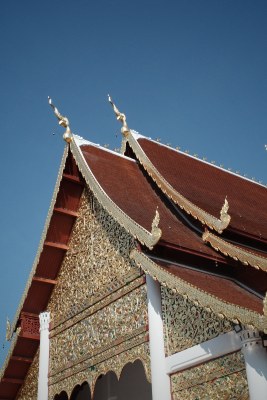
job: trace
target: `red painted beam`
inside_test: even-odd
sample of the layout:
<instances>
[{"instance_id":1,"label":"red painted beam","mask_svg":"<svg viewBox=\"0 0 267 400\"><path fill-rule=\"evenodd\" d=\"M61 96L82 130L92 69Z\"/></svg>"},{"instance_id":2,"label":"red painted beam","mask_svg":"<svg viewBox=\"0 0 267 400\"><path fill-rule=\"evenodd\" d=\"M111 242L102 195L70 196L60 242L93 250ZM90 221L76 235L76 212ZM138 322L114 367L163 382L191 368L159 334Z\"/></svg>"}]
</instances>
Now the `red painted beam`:
<instances>
[{"instance_id":1,"label":"red painted beam","mask_svg":"<svg viewBox=\"0 0 267 400\"><path fill-rule=\"evenodd\" d=\"M28 358L20 356L11 356L11 361L21 362L31 364L33 362L33 358Z\"/></svg>"},{"instance_id":2,"label":"red painted beam","mask_svg":"<svg viewBox=\"0 0 267 400\"><path fill-rule=\"evenodd\" d=\"M34 276L33 279L33 281L42 283L46 284L55 285L57 284L57 280L54 280L50 279L37 276Z\"/></svg>"},{"instance_id":3,"label":"red painted beam","mask_svg":"<svg viewBox=\"0 0 267 400\"><path fill-rule=\"evenodd\" d=\"M66 215L70 215L69 216L77 218L78 217L78 213L74 211L67 209L59 207L55 207L54 210L55 212Z\"/></svg>"},{"instance_id":4,"label":"red painted beam","mask_svg":"<svg viewBox=\"0 0 267 400\"><path fill-rule=\"evenodd\" d=\"M58 249L67 251L68 250L68 246L62 243L57 243L53 242L45 241L44 245L50 247L56 248Z\"/></svg>"}]
</instances>

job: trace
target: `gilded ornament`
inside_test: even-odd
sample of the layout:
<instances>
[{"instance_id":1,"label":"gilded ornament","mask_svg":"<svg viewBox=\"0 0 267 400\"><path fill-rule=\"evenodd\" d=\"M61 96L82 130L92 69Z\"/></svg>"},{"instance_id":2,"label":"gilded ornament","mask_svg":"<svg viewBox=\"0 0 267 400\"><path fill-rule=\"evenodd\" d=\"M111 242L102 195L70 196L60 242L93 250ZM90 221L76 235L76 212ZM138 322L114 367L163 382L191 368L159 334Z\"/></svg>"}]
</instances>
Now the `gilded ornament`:
<instances>
[{"instance_id":1,"label":"gilded ornament","mask_svg":"<svg viewBox=\"0 0 267 400\"><path fill-rule=\"evenodd\" d=\"M10 341L12 338L13 333L12 330L11 324L9 319L7 316L6 325L6 341Z\"/></svg>"},{"instance_id":2,"label":"gilded ornament","mask_svg":"<svg viewBox=\"0 0 267 400\"><path fill-rule=\"evenodd\" d=\"M233 400L248 400L249 398L248 387L243 356L241 352L236 352L211 361L175 374L171 375L172 391L174 400L186 400L207 399L218 400L222 399Z\"/></svg>"},{"instance_id":3,"label":"gilded ornament","mask_svg":"<svg viewBox=\"0 0 267 400\"><path fill-rule=\"evenodd\" d=\"M119 375L126 364L140 358L149 377L149 355L147 331L147 301L146 288L143 277L143 273L129 257L129 253L135 246L135 239L129 234L109 215L90 191L86 189L82 195L79 211L79 215L75 223L69 243L69 249L65 256L58 279L58 283L53 292L48 308L52 316L52 327L50 335L50 363L49 398L53 399L56 394L64 390L70 395L75 385L88 381L92 390L98 376L112 370Z\"/></svg>"},{"instance_id":4,"label":"gilded ornament","mask_svg":"<svg viewBox=\"0 0 267 400\"><path fill-rule=\"evenodd\" d=\"M122 124L121 132L124 137L128 136L130 130L128 127L126 120L126 115L120 112L116 106L113 102L109 94L108 96L108 100L110 103L116 116L117 120L121 122Z\"/></svg>"},{"instance_id":5,"label":"gilded ornament","mask_svg":"<svg viewBox=\"0 0 267 400\"><path fill-rule=\"evenodd\" d=\"M48 102L53 110L55 115L57 118L59 122L59 125L65 128L67 128L66 129L63 135L63 139L68 143L70 143L72 140L72 133L70 129L69 122L68 118L61 115L57 108L57 106L56 108L52 102L52 100L48 95Z\"/></svg>"},{"instance_id":6,"label":"gilded ornament","mask_svg":"<svg viewBox=\"0 0 267 400\"><path fill-rule=\"evenodd\" d=\"M267 259L251 252L251 251L241 248L228 242L220 237L217 236L206 229L202 236L203 241L208 242L216 251L220 251L221 253L234 259L234 260L238 260L245 265L249 265L257 269L262 269L263 271L267 271Z\"/></svg>"},{"instance_id":7,"label":"gilded ornament","mask_svg":"<svg viewBox=\"0 0 267 400\"><path fill-rule=\"evenodd\" d=\"M197 304L180 295L174 294L172 290L161 286L163 326L164 326L165 348L166 355L168 356L209 340L219 335L219 334L228 332L232 330L232 326L231 322L225 319L221 319L211 311L208 311Z\"/></svg>"},{"instance_id":8,"label":"gilded ornament","mask_svg":"<svg viewBox=\"0 0 267 400\"><path fill-rule=\"evenodd\" d=\"M224 203L220 212L220 218L222 225L222 230L223 230L229 225L231 218L229 214L228 215L229 205L226 195Z\"/></svg>"}]
</instances>

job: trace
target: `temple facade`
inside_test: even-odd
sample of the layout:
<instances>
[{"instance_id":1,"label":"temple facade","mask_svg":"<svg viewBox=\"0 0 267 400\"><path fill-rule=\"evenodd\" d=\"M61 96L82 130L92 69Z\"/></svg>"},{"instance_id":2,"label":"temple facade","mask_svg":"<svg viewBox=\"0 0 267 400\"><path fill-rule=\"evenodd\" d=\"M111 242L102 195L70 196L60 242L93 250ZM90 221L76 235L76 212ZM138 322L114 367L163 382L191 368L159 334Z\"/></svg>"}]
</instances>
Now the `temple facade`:
<instances>
[{"instance_id":1,"label":"temple facade","mask_svg":"<svg viewBox=\"0 0 267 400\"><path fill-rule=\"evenodd\" d=\"M141 135L128 128L125 115L119 112L110 99L115 114L122 123L122 146L120 154L94 144L72 133L67 118L62 116L49 100L59 122L66 130L64 134L66 144L53 196L33 267L12 325L8 326L7 337L11 342L9 353L0 373L0 399L39 400L152 400L245 399L262 400L267 398L267 211L267 191L266 187Z\"/></svg>"}]
</instances>

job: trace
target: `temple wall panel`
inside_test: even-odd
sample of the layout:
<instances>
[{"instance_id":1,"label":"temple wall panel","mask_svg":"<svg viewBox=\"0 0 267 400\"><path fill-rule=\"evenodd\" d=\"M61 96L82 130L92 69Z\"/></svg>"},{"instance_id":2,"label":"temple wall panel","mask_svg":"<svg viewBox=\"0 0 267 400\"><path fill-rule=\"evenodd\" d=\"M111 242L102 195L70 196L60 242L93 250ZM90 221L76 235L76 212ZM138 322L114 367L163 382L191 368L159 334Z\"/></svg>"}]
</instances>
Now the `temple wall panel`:
<instances>
[{"instance_id":1,"label":"temple wall panel","mask_svg":"<svg viewBox=\"0 0 267 400\"><path fill-rule=\"evenodd\" d=\"M52 295L49 305L49 309L51 312L51 317L55 324L59 321L75 314L91 302L103 297L104 293L108 293L122 286L134 277L140 275L139 270L134 263L129 257L129 253L135 244L133 237L124 230L104 209L93 196L90 192L86 191L82 194L81 204L79 210L79 216L75 224L69 244L69 248L63 262L58 278L58 283Z\"/></svg>"},{"instance_id":2,"label":"temple wall panel","mask_svg":"<svg viewBox=\"0 0 267 400\"><path fill-rule=\"evenodd\" d=\"M200 365L172 375L171 380L173 400L201 400L210 399L214 400L218 399L237 400L248 400L249 398L245 367L243 356L241 352L239 351Z\"/></svg>"},{"instance_id":3,"label":"temple wall panel","mask_svg":"<svg viewBox=\"0 0 267 400\"><path fill-rule=\"evenodd\" d=\"M70 393L75 385L87 381L92 389L98 376L112 370L119 376L124 365L140 358L149 378L149 360L147 316L147 296L144 276L129 257L129 253L135 245L135 241L124 229L120 227L91 194L85 191L82 197L79 213L70 241L68 250L62 265L57 284L53 293L48 307L52 317L50 338L49 398L53 399L54 395L64 390Z\"/></svg>"},{"instance_id":4,"label":"temple wall panel","mask_svg":"<svg viewBox=\"0 0 267 400\"><path fill-rule=\"evenodd\" d=\"M31 365L28 372L25 380L17 398L17 400L22 400L37 399L38 383L39 361L39 352L38 350Z\"/></svg>"},{"instance_id":5,"label":"temple wall panel","mask_svg":"<svg viewBox=\"0 0 267 400\"><path fill-rule=\"evenodd\" d=\"M166 356L168 356L209 340L221 334L232 330L232 325L230 321L220 318L212 312L205 309L195 304L185 297L175 294L169 289L165 287L161 287L162 305L162 311L164 328L165 350Z\"/></svg>"}]
</instances>

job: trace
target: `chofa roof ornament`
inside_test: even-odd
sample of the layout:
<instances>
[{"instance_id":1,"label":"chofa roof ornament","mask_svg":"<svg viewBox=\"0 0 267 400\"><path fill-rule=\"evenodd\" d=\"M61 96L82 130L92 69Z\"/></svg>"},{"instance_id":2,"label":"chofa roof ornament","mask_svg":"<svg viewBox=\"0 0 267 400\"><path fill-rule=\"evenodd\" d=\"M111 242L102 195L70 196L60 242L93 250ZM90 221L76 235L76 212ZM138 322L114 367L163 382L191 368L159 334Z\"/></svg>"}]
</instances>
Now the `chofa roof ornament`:
<instances>
[{"instance_id":1,"label":"chofa roof ornament","mask_svg":"<svg viewBox=\"0 0 267 400\"><path fill-rule=\"evenodd\" d=\"M229 204L226 195L224 203L220 212L220 220L222 224L222 230L223 230L229 225L231 218L231 217L228 213L229 208Z\"/></svg>"},{"instance_id":2,"label":"chofa roof ornament","mask_svg":"<svg viewBox=\"0 0 267 400\"><path fill-rule=\"evenodd\" d=\"M160 228L159 229L160 216L158 211L158 207L157 207L154 218L151 225L151 233L156 243L160 238L162 234L162 232Z\"/></svg>"},{"instance_id":3,"label":"chofa roof ornament","mask_svg":"<svg viewBox=\"0 0 267 400\"><path fill-rule=\"evenodd\" d=\"M122 124L121 132L123 136L127 137L130 131L130 130L127 124L126 119L126 115L120 112L116 106L113 102L110 95L108 95L108 100L112 106L115 114L117 118Z\"/></svg>"},{"instance_id":4,"label":"chofa roof ornament","mask_svg":"<svg viewBox=\"0 0 267 400\"><path fill-rule=\"evenodd\" d=\"M61 115L57 108L57 106L56 108L52 102L52 100L48 95L48 101L53 110L55 115L58 119L59 121L59 125L64 127L66 130L63 135L63 139L68 143L70 143L72 140L72 133L70 129L69 122L68 118Z\"/></svg>"},{"instance_id":5,"label":"chofa roof ornament","mask_svg":"<svg viewBox=\"0 0 267 400\"><path fill-rule=\"evenodd\" d=\"M13 334L11 324L9 319L7 316L6 325L6 341L11 341L12 335Z\"/></svg>"}]
</instances>

